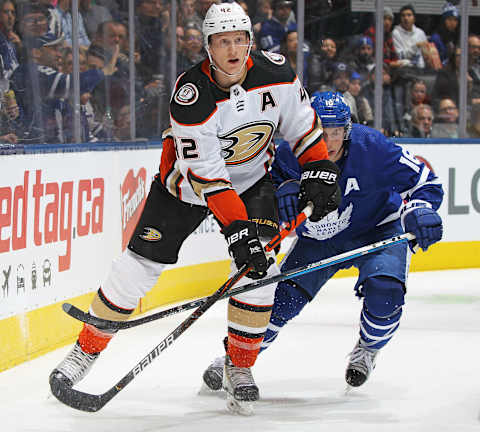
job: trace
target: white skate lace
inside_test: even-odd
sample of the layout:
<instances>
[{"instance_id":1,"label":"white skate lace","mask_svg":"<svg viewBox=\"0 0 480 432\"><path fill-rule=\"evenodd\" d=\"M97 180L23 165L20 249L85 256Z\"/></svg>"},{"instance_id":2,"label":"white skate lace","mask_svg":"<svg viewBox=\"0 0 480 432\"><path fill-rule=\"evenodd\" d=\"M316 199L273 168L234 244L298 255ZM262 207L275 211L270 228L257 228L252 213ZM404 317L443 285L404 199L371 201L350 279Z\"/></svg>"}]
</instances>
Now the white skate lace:
<instances>
[{"instance_id":1,"label":"white skate lace","mask_svg":"<svg viewBox=\"0 0 480 432\"><path fill-rule=\"evenodd\" d=\"M228 376L234 388L249 386L254 386L255 384L252 373L250 368L246 368L236 367L232 365L226 365L226 371Z\"/></svg>"},{"instance_id":2,"label":"white skate lace","mask_svg":"<svg viewBox=\"0 0 480 432\"><path fill-rule=\"evenodd\" d=\"M82 378L91 366L98 356L98 354L89 354L84 352L77 343L71 351L64 360L60 363L56 369L61 372L75 384L77 382Z\"/></svg>"},{"instance_id":3,"label":"white skate lace","mask_svg":"<svg viewBox=\"0 0 480 432\"><path fill-rule=\"evenodd\" d=\"M221 356L214 359L209 368L212 369L216 369L218 368L222 370L223 372L223 369L225 361L225 356Z\"/></svg>"},{"instance_id":4,"label":"white skate lace","mask_svg":"<svg viewBox=\"0 0 480 432\"><path fill-rule=\"evenodd\" d=\"M359 345L357 345L349 355L350 357L349 364L348 368L354 369L365 374L368 377L370 373L373 369L375 365L375 358L377 354L377 351L370 351Z\"/></svg>"}]
</instances>

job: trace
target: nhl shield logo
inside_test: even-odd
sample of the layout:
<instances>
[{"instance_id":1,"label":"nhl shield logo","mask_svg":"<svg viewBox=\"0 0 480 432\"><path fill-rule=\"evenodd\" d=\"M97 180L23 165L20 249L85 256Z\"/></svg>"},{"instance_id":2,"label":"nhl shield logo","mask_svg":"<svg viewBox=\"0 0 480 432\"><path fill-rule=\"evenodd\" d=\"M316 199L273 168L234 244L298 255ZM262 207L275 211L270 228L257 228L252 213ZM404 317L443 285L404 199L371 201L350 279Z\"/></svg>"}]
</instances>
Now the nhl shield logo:
<instances>
[{"instance_id":1,"label":"nhl shield logo","mask_svg":"<svg viewBox=\"0 0 480 432\"><path fill-rule=\"evenodd\" d=\"M175 102L181 105L191 105L195 103L198 99L199 93L197 87L191 83L187 83L182 86L176 93L174 97Z\"/></svg>"}]
</instances>

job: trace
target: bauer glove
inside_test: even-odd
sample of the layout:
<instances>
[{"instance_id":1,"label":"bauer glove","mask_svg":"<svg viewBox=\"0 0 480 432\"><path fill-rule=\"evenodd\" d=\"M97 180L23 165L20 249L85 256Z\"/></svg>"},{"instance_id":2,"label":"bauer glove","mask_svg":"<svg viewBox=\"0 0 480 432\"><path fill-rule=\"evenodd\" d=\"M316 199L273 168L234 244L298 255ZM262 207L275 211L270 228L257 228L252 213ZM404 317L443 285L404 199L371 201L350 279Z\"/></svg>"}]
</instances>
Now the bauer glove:
<instances>
[{"instance_id":1,"label":"bauer glove","mask_svg":"<svg viewBox=\"0 0 480 432\"><path fill-rule=\"evenodd\" d=\"M312 214L309 218L312 222L316 222L320 220L329 213L337 209L341 202L341 192L337 182L340 172L336 164L328 160L318 160L320 161L309 162L304 165L301 180L298 208L304 209L310 201L314 206Z\"/></svg>"},{"instance_id":2,"label":"bauer glove","mask_svg":"<svg viewBox=\"0 0 480 432\"><path fill-rule=\"evenodd\" d=\"M229 252L239 270L245 263L253 269L246 276L252 279L260 279L266 276L268 267L272 264L267 258L258 236L256 223L245 220L237 220L222 229L227 242Z\"/></svg>"}]
</instances>

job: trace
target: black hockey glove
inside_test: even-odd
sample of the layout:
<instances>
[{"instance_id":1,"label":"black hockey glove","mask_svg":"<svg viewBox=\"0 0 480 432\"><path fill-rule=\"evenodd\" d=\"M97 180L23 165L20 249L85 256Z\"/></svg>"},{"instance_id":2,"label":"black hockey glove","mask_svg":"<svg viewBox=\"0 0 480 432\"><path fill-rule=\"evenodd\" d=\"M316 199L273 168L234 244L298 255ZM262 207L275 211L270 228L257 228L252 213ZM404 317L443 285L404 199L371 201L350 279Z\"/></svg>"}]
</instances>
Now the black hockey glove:
<instances>
[{"instance_id":1,"label":"black hockey glove","mask_svg":"<svg viewBox=\"0 0 480 432\"><path fill-rule=\"evenodd\" d=\"M320 161L309 162L304 165L301 179L298 208L302 209L306 207L308 202L312 202L314 208L312 214L309 219L313 222L317 222L329 213L337 209L341 202L341 192L337 182L340 172L336 164L328 160L318 160Z\"/></svg>"},{"instance_id":2,"label":"black hockey glove","mask_svg":"<svg viewBox=\"0 0 480 432\"><path fill-rule=\"evenodd\" d=\"M257 227L254 222L243 220L237 220L222 229L222 231L227 241L229 253L233 258L238 269L240 269L244 264L248 264L253 269L246 276L252 279L260 279L266 276L268 267L273 263L268 261L258 237Z\"/></svg>"}]
</instances>

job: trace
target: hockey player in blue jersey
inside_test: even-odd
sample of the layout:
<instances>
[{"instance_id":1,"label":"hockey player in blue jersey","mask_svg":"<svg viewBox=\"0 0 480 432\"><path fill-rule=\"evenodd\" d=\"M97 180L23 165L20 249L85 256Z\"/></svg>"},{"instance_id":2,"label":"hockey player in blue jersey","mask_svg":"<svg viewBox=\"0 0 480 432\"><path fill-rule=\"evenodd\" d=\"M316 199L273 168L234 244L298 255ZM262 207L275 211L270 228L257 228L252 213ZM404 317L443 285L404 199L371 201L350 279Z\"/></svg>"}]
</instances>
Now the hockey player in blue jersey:
<instances>
[{"instance_id":1,"label":"hockey player in blue jersey","mask_svg":"<svg viewBox=\"0 0 480 432\"><path fill-rule=\"evenodd\" d=\"M342 204L318 222L308 221L296 231L298 238L287 255L282 268L282 272L314 262L405 232L414 232L416 245L401 243L368 255L279 283L277 288L271 317L262 346L264 350L274 341L282 327L301 312L304 306L311 301L331 277L339 270L353 266L359 270L359 276L354 288L357 296L364 300L360 318L360 337L350 355L345 378L350 387L358 387L366 381L374 367L377 354L390 340L399 327L406 290L407 275L412 251L417 245L424 250L442 238L442 221L437 212L443 197L442 187L434 173L407 151L386 138L380 132L365 126L351 123L350 110L340 93L326 92L315 94L311 103L321 120L330 160L336 163L341 172L339 182L342 193ZM286 145L280 144L271 172L278 187L277 194L281 221L290 221L306 204L300 185L301 169ZM218 361L214 361L204 373L204 383L213 390L223 371L218 368Z\"/></svg>"}]
</instances>

